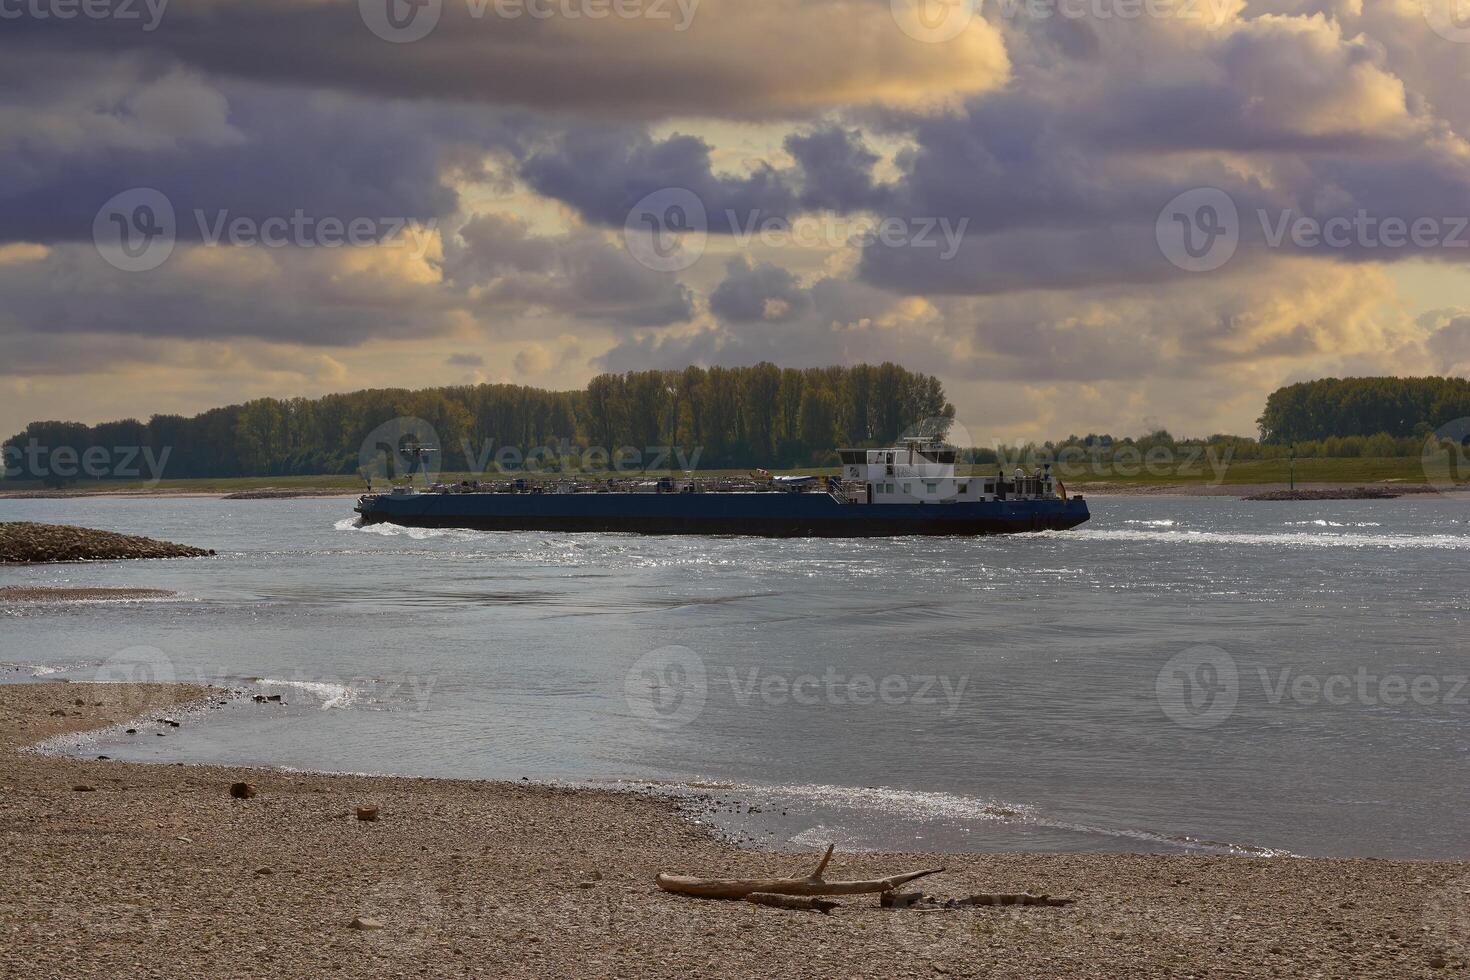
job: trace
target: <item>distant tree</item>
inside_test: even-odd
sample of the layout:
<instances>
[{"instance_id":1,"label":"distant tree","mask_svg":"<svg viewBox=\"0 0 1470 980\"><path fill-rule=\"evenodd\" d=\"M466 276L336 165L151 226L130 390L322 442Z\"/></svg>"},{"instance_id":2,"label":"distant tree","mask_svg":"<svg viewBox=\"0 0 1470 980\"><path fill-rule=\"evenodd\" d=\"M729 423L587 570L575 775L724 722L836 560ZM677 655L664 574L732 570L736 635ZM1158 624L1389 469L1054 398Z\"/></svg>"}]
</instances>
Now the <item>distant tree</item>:
<instances>
[{"instance_id":1,"label":"distant tree","mask_svg":"<svg viewBox=\"0 0 1470 980\"><path fill-rule=\"evenodd\" d=\"M1447 422L1470 415L1470 379L1440 377L1406 378L1388 377L1328 378L1286 386L1272 393L1258 422L1262 442L1280 444L1349 436L1422 437ZM1373 455L1365 446L1364 454Z\"/></svg>"},{"instance_id":2,"label":"distant tree","mask_svg":"<svg viewBox=\"0 0 1470 980\"><path fill-rule=\"evenodd\" d=\"M598 375L581 391L550 391L514 385L459 386L421 390L373 389L309 399L261 399L207 411L196 416L158 415L143 423L131 419L94 426L63 422L35 422L5 445L22 452L27 442L80 455L90 447L146 446L158 458L167 450L169 478L255 476L357 472L361 444L379 425L402 416L429 421L439 438L440 466L450 472L477 469L488 449L560 447L560 441L614 451L630 446L640 450L671 444L701 449L700 466L739 467L808 463L842 443L869 446L891 441L905 428L927 417L954 415L938 379L891 364L796 370L763 363L743 368L713 367ZM12 476L33 481L47 478L46 466L11 451Z\"/></svg>"}]
</instances>

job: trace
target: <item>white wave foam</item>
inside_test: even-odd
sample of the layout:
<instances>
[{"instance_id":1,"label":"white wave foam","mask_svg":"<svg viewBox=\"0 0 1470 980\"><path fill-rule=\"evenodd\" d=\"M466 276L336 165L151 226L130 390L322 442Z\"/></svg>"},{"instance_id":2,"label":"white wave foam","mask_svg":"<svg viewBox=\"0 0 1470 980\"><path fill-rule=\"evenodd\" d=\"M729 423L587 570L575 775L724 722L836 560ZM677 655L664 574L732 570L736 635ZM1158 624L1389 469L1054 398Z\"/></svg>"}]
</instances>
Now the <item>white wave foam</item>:
<instances>
[{"instance_id":1,"label":"white wave foam","mask_svg":"<svg viewBox=\"0 0 1470 980\"><path fill-rule=\"evenodd\" d=\"M1167 527L1175 526L1177 522L1173 520L1163 519L1158 520L1126 520L1122 523L1128 524L1148 526Z\"/></svg>"},{"instance_id":2,"label":"white wave foam","mask_svg":"<svg viewBox=\"0 0 1470 980\"><path fill-rule=\"evenodd\" d=\"M66 672L77 668L82 665L76 664L42 665L19 663L0 662L0 670L10 670L28 674L34 677L44 677Z\"/></svg>"},{"instance_id":3,"label":"white wave foam","mask_svg":"<svg viewBox=\"0 0 1470 980\"><path fill-rule=\"evenodd\" d=\"M1323 519L1308 521L1285 522L1285 526L1310 526L1343 528L1348 527L1381 527L1381 523L1373 522L1336 522Z\"/></svg>"},{"instance_id":4,"label":"white wave foam","mask_svg":"<svg viewBox=\"0 0 1470 980\"><path fill-rule=\"evenodd\" d=\"M268 679L261 679L255 682L257 686L268 687L284 687L304 691L322 700L321 709L325 710L349 706L360 699L360 693L346 685L323 682L299 681Z\"/></svg>"},{"instance_id":5,"label":"white wave foam","mask_svg":"<svg viewBox=\"0 0 1470 980\"><path fill-rule=\"evenodd\" d=\"M1426 535L1344 534L1303 532L1261 533L1194 531L1160 531L1093 529L1075 529L1068 531L1048 531L1041 534L1061 538L1087 538L1095 540L1127 541L1163 544L1231 544L1279 547L1333 547L1470 550L1470 536L1443 534Z\"/></svg>"},{"instance_id":6,"label":"white wave foam","mask_svg":"<svg viewBox=\"0 0 1470 980\"><path fill-rule=\"evenodd\" d=\"M1046 816L1030 805L989 801L942 792L900 790L883 787L847 787L824 785L763 786L736 784L729 788L740 795L792 799L881 813L907 819L983 820L1026 824L1079 834L1138 840L1188 851L1206 850L1215 852L1266 857L1293 856L1287 851L1252 845L1213 841L1134 828L1116 828L1062 820Z\"/></svg>"},{"instance_id":7,"label":"white wave foam","mask_svg":"<svg viewBox=\"0 0 1470 980\"><path fill-rule=\"evenodd\" d=\"M412 528L386 523L377 523L369 525L360 525L355 517L334 522L334 529L341 531L354 531L388 537L406 536L415 540L421 540L446 536L448 532L441 529Z\"/></svg>"}]
</instances>

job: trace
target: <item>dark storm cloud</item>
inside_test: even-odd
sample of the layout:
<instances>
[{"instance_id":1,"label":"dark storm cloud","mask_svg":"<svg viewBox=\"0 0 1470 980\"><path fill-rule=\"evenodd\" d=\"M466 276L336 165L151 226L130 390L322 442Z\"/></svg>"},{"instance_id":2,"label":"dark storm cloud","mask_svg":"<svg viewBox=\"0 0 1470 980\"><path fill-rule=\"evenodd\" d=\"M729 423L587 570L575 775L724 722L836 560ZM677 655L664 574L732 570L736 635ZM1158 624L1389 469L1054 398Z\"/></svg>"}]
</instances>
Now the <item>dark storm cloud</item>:
<instances>
[{"instance_id":1,"label":"dark storm cloud","mask_svg":"<svg viewBox=\"0 0 1470 980\"><path fill-rule=\"evenodd\" d=\"M657 141L640 129L625 127L584 127L570 130L549 145L534 152L521 164L520 175L534 191L572 205L586 221L607 226L624 227L632 210L645 196L674 187L692 191L705 206L710 233L733 234L752 218L784 218L796 210L796 197L786 177L767 164L748 176L717 175L711 170L710 145L698 137L677 134Z\"/></svg>"},{"instance_id":2,"label":"dark storm cloud","mask_svg":"<svg viewBox=\"0 0 1470 980\"><path fill-rule=\"evenodd\" d=\"M880 158L865 145L861 132L836 126L825 126L789 136L785 142L785 148L797 162L801 173L801 206L808 209L829 209L839 211L883 207L883 195L875 183L872 170Z\"/></svg>"},{"instance_id":3,"label":"dark storm cloud","mask_svg":"<svg viewBox=\"0 0 1470 980\"><path fill-rule=\"evenodd\" d=\"M736 322L764 321L777 322L793 321L804 315L810 305L810 298L790 272L783 267L770 263L756 264L743 256L729 260L726 277L710 295L710 311L725 320Z\"/></svg>"},{"instance_id":4,"label":"dark storm cloud","mask_svg":"<svg viewBox=\"0 0 1470 980\"><path fill-rule=\"evenodd\" d=\"M936 51L905 36L894 24L886 0L663 0L631 5L641 16L618 16L628 4L604 5L601 18L559 3L513 4L484 0L448 0L415 8L395 0L377 0L380 9L351 0L170 0L156 24L85 17L5 20L0 55L41 45L91 52L152 51L214 75L395 98L428 99L633 118L696 115L750 119L816 116L835 103L892 100L911 102L954 89L958 77L971 91L1002 82L1007 63L996 32L979 23L964 42ZM432 28L412 43L391 43L368 27L390 5L413 14L409 25Z\"/></svg>"},{"instance_id":5,"label":"dark storm cloud","mask_svg":"<svg viewBox=\"0 0 1470 980\"><path fill-rule=\"evenodd\" d=\"M525 125L482 110L389 103L236 83L218 86L199 76L132 60L73 65L87 89L84 99L74 99L64 86L42 84L19 63L0 67L0 81L8 82L0 102L16 119L0 137L0 170L10 177L0 189L0 240L46 242L89 239L98 209L115 194L137 186L163 191L175 209L180 241L200 240L223 217L261 221L302 211L313 218L426 220L453 213L459 200L445 180L459 160L517 144ZM101 121L72 134L65 129L84 108Z\"/></svg>"}]
</instances>

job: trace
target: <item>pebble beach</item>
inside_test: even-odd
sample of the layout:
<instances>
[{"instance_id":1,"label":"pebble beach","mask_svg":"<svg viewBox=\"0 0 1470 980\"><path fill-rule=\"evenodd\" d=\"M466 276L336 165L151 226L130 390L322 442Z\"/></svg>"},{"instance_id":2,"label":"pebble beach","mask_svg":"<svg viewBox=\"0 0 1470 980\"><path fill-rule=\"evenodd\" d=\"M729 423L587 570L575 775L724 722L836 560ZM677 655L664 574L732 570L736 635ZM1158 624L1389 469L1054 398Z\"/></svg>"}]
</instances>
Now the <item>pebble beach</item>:
<instances>
[{"instance_id":1,"label":"pebble beach","mask_svg":"<svg viewBox=\"0 0 1470 980\"><path fill-rule=\"evenodd\" d=\"M743 849L716 839L666 801L631 793L542 786L117 763L75 746L76 735L142 718L184 718L166 737L183 738L206 719L187 710L225 692L174 686L31 683L0 687L0 974L26 977L271 976L713 977L910 976L1023 977L1437 977L1465 975L1470 951L1470 863L1087 854L837 854L826 878L866 878L943 865L922 889L940 899L984 892L1029 892L1076 899L1069 908L1007 907L935 912L881 909L876 895L846 897L830 915L668 895L653 884L657 872L744 877L806 873L817 855ZM73 758L30 749L57 737L71 740Z\"/></svg>"}]
</instances>

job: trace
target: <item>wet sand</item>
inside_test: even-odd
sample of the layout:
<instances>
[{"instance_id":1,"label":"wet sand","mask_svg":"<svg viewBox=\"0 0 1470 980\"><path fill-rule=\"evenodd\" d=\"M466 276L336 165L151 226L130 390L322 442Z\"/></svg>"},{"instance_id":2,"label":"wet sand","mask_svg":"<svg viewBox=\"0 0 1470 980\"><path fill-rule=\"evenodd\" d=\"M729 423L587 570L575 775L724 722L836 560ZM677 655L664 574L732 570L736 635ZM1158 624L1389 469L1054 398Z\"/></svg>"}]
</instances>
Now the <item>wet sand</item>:
<instances>
[{"instance_id":1,"label":"wet sand","mask_svg":"<svg viewBox=\"0 0 1470 980\"><path fill-rule=\"evenodd\" d=\"M196 688L45 683L0 686L0 972L7 976L230 976L747 977L877 976L1074 977L1436 977L1465 975L1470 942L1470 863L1118 855L837 855L827 878L868 877L944 863L950 871L924 881L924 891L943 897L1030 890L1078 899L1070 908L992 908L932 913L881 910L875 896L850 897L830 916L667 895L653 885L656 872L739 875L805 872L815 855L737 850L680 816L669 802L631 794L534 786L82 761L17 751L51 736L97 729L139 716L182 719L165 737L187 739L194 724L180 704L221 694ZM240 780L258 787L253 799L231 800L229 787ZM358 822L355 809L380 807L378 822ZM351 929L359 916L377 920L382 929Z\"/></svg>"}]
</instances>

